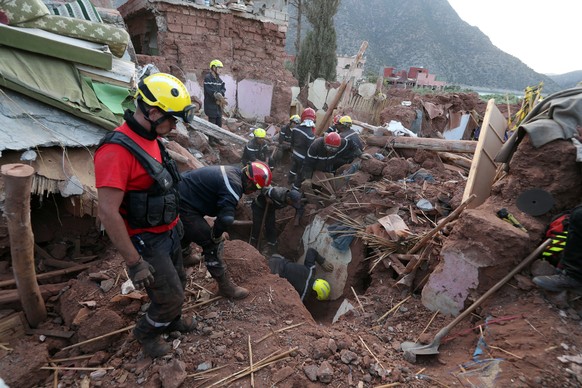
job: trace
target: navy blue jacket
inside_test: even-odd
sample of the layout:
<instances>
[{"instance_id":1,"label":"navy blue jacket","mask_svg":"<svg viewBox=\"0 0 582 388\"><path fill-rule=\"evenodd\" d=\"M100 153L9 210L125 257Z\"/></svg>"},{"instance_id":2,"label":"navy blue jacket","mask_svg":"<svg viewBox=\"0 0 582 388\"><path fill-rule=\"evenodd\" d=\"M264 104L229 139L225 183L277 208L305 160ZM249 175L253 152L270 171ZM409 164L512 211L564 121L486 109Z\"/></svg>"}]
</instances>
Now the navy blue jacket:
<instances>
[{"instance_id":1,"label":"navy blue jacket","mask_svg":"<svg viewBox=\"0 0 582 388\"><path fill-rule=\"evenodd\" d=\"M242 179L242 171L240 167L232 166L221 166L217 165L204 167L182 173L182 179L178 185L178 189L180 196L180 208L189 211L194 211L203 216L217 217L214 226L216 236L221 235L233 221L237 205L243 194Z\"/></svg>"},{"instance_id":2,"label":"navy blue jacket","mask_svg":"<svg viewBox=\"0 0 582 388\"><path fill-rule=\"evenodd\" d=\"M211 71L204 77L204 113L209 117L219 117L223 114L220 107L217 103L214 94L217 92L224 96L226 91L225 84L223 80L218 76L216 79Z\"/></svg>"},{"instance_id":3,"label":"navy blue jacket","mask_svg":"<svg viewBox=\"0 0 582 388\"><path fill-rule=\"evenodd\" d=\"M290 261L279 255L274 255L270 257L268 265L272 273L288 280L290 284L294 287L299 294L302 301L303 301L308 292L312 289L315 279L315 263L323 264L325 260L315 249L309 248L306 253L304 264L295 263Z\"/></svg>"}]
</instances>

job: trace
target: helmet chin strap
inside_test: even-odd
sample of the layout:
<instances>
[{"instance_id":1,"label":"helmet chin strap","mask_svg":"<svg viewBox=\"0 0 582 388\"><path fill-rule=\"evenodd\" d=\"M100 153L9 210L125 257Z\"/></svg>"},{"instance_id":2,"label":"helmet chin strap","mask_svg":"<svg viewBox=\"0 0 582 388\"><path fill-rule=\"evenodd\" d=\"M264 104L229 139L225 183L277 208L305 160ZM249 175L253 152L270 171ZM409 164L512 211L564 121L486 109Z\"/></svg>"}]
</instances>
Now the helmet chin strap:
<instances>
[{"instance_id":1,"label":"helmet chin strap","mask_svg":"<svg viewBox=\"0 0 582 388\"><path fill-rule=\"evenodd\" d=\"M153 120L149 118L149 113L146 108L145 104L142 100L138 100L138 106L142 113L143 113L145 120L149 122L150 124L151 130L148 137L149 140L153 140L157 138L158 135L156 131L157 126L159 125L166 120L167 120L167 117L163 116L157 120Z\"/></svg>"}]
</instances>

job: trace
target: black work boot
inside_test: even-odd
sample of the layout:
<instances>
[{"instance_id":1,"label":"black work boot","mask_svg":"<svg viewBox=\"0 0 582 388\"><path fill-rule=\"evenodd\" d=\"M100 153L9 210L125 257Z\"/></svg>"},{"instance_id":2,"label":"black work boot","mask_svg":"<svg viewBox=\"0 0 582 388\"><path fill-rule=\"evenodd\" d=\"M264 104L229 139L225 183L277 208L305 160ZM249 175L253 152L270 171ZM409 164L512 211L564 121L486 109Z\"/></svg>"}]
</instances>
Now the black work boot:
<instances>
[{"instance_id":1,"label":"black work boot","mask_svg":"<svg viewBox=\"0 0 582 388\"><path fill-rule=\"evenodd\" d=\"M180 317L176 319L167 327L166 332L171 332L178 331L182 333L189 333L195 330L197 326L195 319L191 315L186 317Z\"/></svg>"},{"instance_id":2,"label":"black work boot","mask_svg":"<svg viewBox=\"0 0 582 388\"><path fill-rule=\"evenodd\" d=\"M142 346L144 353L153 358L159 357L169 353L173 348L163 340L159 334L160 330L149 323L144 316L138 322L133 331L134 336Z\"/></svg>"},{"instance_id":3,"label":"black work boot","mask_svg":"<svg viewBox=\"0 0 582 388\"><path fill-rule=\"evenodd\" d=\"M221 276L216 278L219 287L218 294L224 297L231 299L244 299L249 295L249 291L245 288L239 286L234 283L226 273Z\"/></svg>"},{"instance_id":4,"label":"black work boot","mask_svg":"<svg viewBox=\"0 0 582 388\"><path fill-rule=\"evenodd\" d=\"M558 292L565 290L571 289L575 289L582 290L582 282L567 275L567 274L563 272L555 275L543 276L538 276L533 278L533 281L536 285L549 291Z\"/></svg>"}]
</instances>

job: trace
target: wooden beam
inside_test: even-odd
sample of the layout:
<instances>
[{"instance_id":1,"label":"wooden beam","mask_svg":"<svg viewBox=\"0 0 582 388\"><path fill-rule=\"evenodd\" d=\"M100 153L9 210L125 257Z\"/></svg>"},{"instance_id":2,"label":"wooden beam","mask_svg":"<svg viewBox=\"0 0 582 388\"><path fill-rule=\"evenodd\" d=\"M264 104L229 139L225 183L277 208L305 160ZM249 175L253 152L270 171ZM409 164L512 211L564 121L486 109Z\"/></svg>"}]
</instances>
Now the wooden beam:
<instances>
[{"instance_id":1,"label":"wooden beam","mask_svg":"<svg viewBox=\"0 0 582 388\"><path fill-rule=\"evenodd\" d=\"M419 149L437 151L467 153L473 153L476 148L476 142L467 140L450 140L430 138L414 137L408 137L400 136L396 137L390 136L370 136L366 138L366 144L386 148Z\"/></svg>"},{"instance_id":2,"label":"wooden beam","mask_svg":"<svg viewBox=\"0 0 582 388\"><path fill-rule=\"evenodd\" d=\"M30 165L19 164L6 164L1 167L1 173L4 179L5 203L4 214L7 220L13 271L18 285L16 296L20 300L28 322L32 327L36 327L47 318L47 311L36 278L34 256L34 238L31 225L30 206L30 189L35 171Z\"/></svg>"},{"instance_id":3,"label":"wooden beam","mask_svg":"<svg viewBox=\"0 0 582 388\"><path fill-rule=\"evenodd\" d=\"M359 51L350 67L350 69L348 73L342 82L334 98L328 107L326 111L323 119L319 121L316 132L316 136L319 136L327 129L334 110L337 106L343 95L349 81L351 79L353 70L356 68L368 46L368 41L363 41Z\"/></svg>"},{"instance_id":4,"label":"wooden beam","mask_svg":"<svg viewBox=\"0 0 582 388\"><path fill-rule=\"evenodd\" d=\"M80 265L73 267L52 271L36 275L36 279L39 280L47 279L59 276L82 271L88 268L94 264L84 264ZM0 281L0 288L5 287L11 286L17 284L15 279Z\"/></svg>"},{"instance_id":5,"label":"wooden beam","mask_svg":"<svg viewBox=\"0 0 582 388\"><path fill-rule=\"evenodd\" d=\"M189 123L189 128L199 131L208 136L214 138L241 145L245 145L249 139L246 139L238 135L232 133L214 124L195 116L192 123Z\"/></svg>"}]
</instances>

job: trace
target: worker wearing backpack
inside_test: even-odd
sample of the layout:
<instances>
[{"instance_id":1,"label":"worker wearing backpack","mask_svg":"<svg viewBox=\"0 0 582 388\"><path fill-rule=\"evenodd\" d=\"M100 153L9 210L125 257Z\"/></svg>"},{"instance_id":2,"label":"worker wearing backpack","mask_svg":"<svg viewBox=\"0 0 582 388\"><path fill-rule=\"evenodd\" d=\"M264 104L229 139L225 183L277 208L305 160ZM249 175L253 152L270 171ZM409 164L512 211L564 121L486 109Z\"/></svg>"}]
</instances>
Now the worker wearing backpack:
<instances>
[{"instance_id":1,"label":"worker wearing backpack","mask_svg":"<svg viewBox=\"0 0 582 388\"><path fill-rule=\"evenodd\" d=\"M559 267L562 268L559 274L546 276L538 276L533 278L533 282L540 287L550 291L557 292L570 289L582 289L582 204L574 209L570 215L567 237Z\"/></svg>"}]
</instances>

